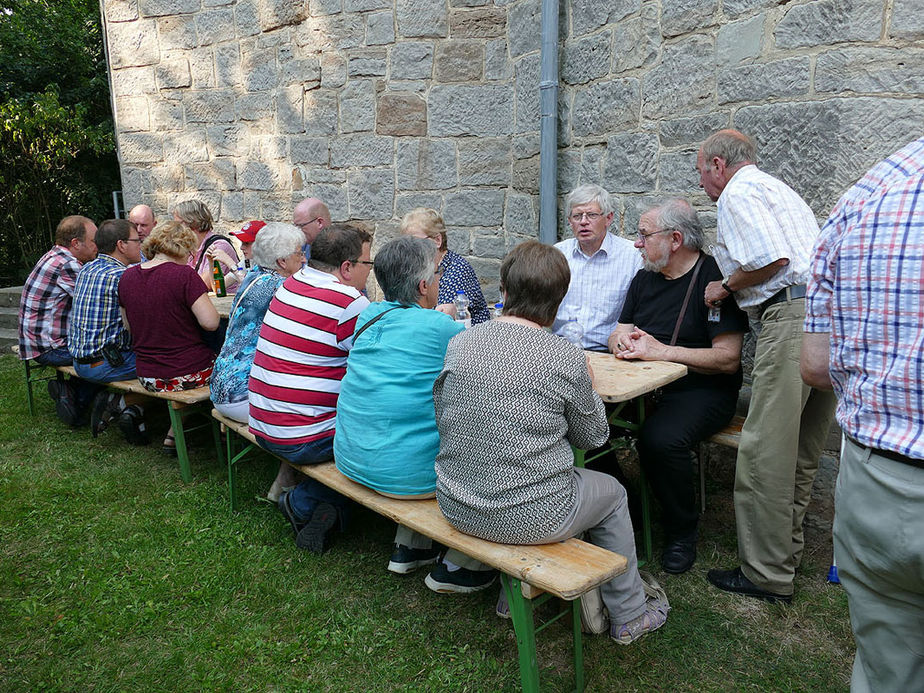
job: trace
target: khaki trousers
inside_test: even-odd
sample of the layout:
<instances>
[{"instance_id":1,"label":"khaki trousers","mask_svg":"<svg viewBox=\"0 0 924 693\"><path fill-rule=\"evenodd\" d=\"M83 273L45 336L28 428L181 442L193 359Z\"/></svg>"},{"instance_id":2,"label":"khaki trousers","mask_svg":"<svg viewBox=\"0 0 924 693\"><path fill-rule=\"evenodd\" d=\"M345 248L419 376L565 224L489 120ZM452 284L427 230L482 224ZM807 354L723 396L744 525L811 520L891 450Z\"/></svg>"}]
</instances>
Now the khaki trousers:
<instances>
[{"instance_id":1,"label":"khaki trousers","mask_svg":"<svg viewBox=\"0 0 924 693\"><path fill-rule=\"evenodd\" d=\"M782 595L792 595L795 572L801 560L803 548L803 523L822 449L834 414L835 398L832 392L813 389L802 383L799 367L804 315L804 298L772 305L764 312L761 332L757 342L752 379L752 395L748 415L743 427L737 459L734 497L739 557L743 574L758 587Z\"/></svg>"}]
</instances>

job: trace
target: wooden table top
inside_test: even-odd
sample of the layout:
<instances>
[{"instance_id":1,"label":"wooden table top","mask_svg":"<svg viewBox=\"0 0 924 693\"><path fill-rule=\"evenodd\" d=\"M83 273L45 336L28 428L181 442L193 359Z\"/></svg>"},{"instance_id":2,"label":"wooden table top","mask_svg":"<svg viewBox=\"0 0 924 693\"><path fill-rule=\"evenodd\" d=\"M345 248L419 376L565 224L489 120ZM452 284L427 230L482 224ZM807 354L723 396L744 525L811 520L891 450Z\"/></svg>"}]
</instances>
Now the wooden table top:
<instances>
[{"instance_id":1,"label":"wooden table top","mask_svg":"<svg viewBox=\"0 0 924 693\"><path fill-rule=\"evenodd\" d=\"M618 403L645 394L679 379L687 374L687 366L677 363L661 361L629 361L617 359L612 353L585 351L590 361L594 374L594 388L605 402Z\"/></svg>"},{"instance_id":2,"label":"wooden table top","mask_svg":"<svg viewBox=\"0 0 924 693\"><path fill-rule=\"evenodd\" d=\"M220 317L228 319L234 295L229 295L220 298L215 296L213 292L209 292L209 297L213 304L216 308Z\"/></svg>"}]
</instances>

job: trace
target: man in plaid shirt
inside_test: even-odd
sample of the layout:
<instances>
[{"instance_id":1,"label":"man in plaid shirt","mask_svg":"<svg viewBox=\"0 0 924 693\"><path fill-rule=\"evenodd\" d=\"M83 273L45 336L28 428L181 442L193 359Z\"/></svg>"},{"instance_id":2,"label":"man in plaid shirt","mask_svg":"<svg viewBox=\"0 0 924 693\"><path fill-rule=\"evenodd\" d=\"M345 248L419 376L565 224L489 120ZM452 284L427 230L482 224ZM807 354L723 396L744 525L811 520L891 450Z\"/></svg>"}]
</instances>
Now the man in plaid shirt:
<instances>
[{"instance_id":1,"label":"man in plaid shirt","mask_svg":"<svg viewBox=\"0 0 924 693\"><path fill-rule=\"evenodd\" d=\"M742 430L737 462L734 498L740 568L708 571L708 581L722 590L776 602L791 602L796 569L800 564L804 542L802 525L822 449L833 417L834 397L830 392L810 388L801 381L798 363L804 315L805 284L818 227L812 210L791 188L757 168L754 141L736 130L722 130L708 137L699 152L697 165L704 190L717 204L717 240L714 256L724 278L707 284L704 298L708 306L716 306L733 294L739 306L762 325L755 352L748 416Z\"/></svg>"},{"instance_id":2,"label":"man in plaid shirt","mask_svg":"<svg viewBox=\"0 0 924 693\"><path fill-rule=\"evenodd\" d=\"M72 355L67 346L68 321L77 274L83 264L93 259L97 252L94 240L97 228L93 221L83 216L74 215L63 218L56 229L55 244L37 263L24 285L19 314L19 350L21 359L35 359L39 364L56 366L72 364ZM55 401L59 417L72 425L77 424L74 399L75 392L61 379L49 382L49 393Z\"/></svg>"},{"instance_id":3,"label":"man in plaid shirt","mask_svg":"<svg viewBox=\"0 0 924 693\"><path fill-rule=\"evenodd\" d=\"M839 200L821 233L815 251L808 288L802 360L803 378L814 387L833 387L838 399L837 418L844 435L835 501L834 545L840 576L846 591L857 648L851 684L851 691L924 691L924 390L924 301L924 141L921 137L877 165Z\"/></svg>"}]
</instances>

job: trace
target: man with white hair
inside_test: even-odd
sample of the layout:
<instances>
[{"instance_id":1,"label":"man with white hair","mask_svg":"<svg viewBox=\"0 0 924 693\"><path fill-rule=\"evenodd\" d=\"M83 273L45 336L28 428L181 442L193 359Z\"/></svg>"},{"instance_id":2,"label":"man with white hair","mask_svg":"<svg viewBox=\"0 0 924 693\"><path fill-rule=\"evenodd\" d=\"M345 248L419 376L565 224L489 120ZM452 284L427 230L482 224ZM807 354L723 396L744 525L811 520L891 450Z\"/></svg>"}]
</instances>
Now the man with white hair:
<instances>
[{"instance_id":1,"label":"man with white hair","mask_svg":"<svg viewBox=\"0 0 924 693\"><path fill-rule=\"evenodd\" d=\"M645 265L631 282L617 327L608 340L615 357L628 360L661 360L682 363L690 369L687 376L660 389L640 431L637 444L640 460L661 507L666 540L661 562L665 572L677 574L687 571L695 562L699 512L696 501L691 449L726 425L733 416L742 379L740 358L743 335L748 329L747 317L731 297L724 301L715 315L700 299L708 283L722 277L715 260L702 252L704 233L695 210L683 199L673 198L641 215L636 243Z\"/></svg>"},{"instance_id":2,"label":"man with white hair","mask_svg":"<svg viewBox=\"0 0 924 693\"><path fill-rule=\"evenodd\" d=\"M583 331L582 346L586 349L606 351L608 337L616 327L629 284L642 264L631 241L616 236L607 230L615 217L609 193L599 185L585 184L572 191L565 200L568 218L574 237L560 242L555 245L566 257L571 273L571 279L568 292L561 304L552 331L560 335L569 320L576 319Z\"/></svg>"}]
</instances>

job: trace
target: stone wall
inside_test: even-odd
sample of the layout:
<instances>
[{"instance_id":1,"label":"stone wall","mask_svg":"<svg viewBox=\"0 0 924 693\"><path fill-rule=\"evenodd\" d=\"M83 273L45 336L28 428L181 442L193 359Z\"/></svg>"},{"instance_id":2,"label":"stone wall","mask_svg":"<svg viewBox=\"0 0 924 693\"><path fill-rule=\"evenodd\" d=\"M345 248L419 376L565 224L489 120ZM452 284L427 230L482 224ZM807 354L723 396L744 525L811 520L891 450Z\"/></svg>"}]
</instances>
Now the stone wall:
<instances>
[{"instance_id":1,"label":"stone wall","mask_svg":"<svg viewBox=\"0 0 924 693\"><path fill-rule=\"evenodd\" d=\"M403 213L418 204L440 208L450 228L450 246L471 259L492 300L500 257L514 244L538 233L540 0L103 0L126 204L145 201L163 216L178 200L195 196L208 202L224 230L250 218L289 220L294 201L311 194L327 200L335 220L363 220L375 229L377 243L392 236ZM822 218L840 193L870 165L921 132L924 110L924 19L917 0L562 0L559 189L563 193L582 181L602 182L618 198L618 231L632 233L641 207L660 194L686 194L713 220L715 209L698 188L694 165L697 144L715 128L733 125L753 134L759 142L762 166L793 184Z\"/></svg>"}]
</instances>

